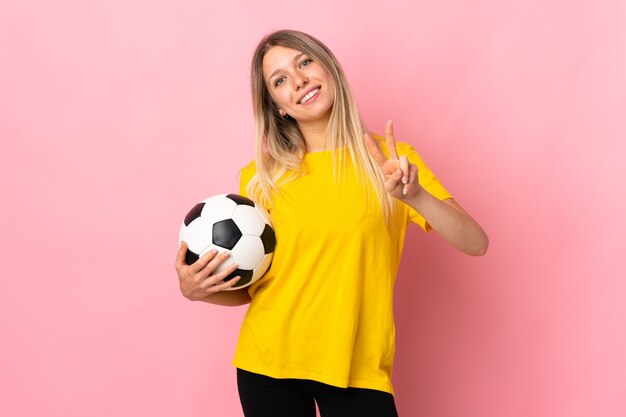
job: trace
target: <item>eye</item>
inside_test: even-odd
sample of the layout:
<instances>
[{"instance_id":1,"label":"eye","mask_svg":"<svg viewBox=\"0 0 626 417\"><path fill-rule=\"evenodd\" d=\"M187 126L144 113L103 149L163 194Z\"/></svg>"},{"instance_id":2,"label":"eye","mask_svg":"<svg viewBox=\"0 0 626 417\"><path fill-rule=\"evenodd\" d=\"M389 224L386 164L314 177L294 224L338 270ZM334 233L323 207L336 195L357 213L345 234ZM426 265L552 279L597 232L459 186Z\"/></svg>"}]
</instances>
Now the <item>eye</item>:
<instances>
[{"instance_id":1,"label":"eye","mask_svg":"<svg viewBox=\"0 0 626 417\"><path fill-rule=\"evenodd\" d=\"M284 81L284 77L281 77L277 78L274 82L274 86L276 87L280 86L283 82Z\"/></svg>"},{"instance_id":2,"label":"eye","mask_svg":"<svg viewBox=\"0 0 626 417\"><path fill-rule=\"evenodd\" d=\"M312 60L307 58L308 59L304 59L300 64L300 66L301 68L309 66L313 61Z\"/></svg>"}]
</instances>

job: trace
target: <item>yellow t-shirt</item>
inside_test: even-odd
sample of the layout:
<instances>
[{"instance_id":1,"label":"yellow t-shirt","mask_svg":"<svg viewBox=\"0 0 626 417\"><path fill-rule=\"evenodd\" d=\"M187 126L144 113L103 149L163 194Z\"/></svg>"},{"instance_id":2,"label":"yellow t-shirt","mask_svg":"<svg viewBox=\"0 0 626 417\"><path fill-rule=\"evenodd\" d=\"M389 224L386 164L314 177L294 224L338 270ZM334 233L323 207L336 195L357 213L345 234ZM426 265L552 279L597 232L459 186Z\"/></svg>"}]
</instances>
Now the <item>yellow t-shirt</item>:
<instances>
[{"instance_id":1,"label":"yellow t-shirt","mask_svg":"<svg viewBox=\"0 0 626 417\"><path fill-rule=\"evenodd\" d=\"M272 263L266 274L248 288L252 300L243 321L233 363L238 368L276 378L309 379L340 387L368 388L393 393L391 379L395 345L395 330L393 314L393 288L403 246L406 227L411 220L427 231L431 228L416 211L401 202L390 226L386 226L380 205L371 186L369 195L357 177L349 156L342 170L342 178L336 184L333 178L332 150L305 154L306 175L284 185L274 200L270 213L276 235L277 244ZM451 197L411 146L397 142L398 155L407 155L410 161L418 167L420 184L430 193L441 200ZM246 195L246 186L256 171L253 163L242 169L240 194ZM386 153L386 145L377 138L382 149Z\"/></svg>"}]
</instances>

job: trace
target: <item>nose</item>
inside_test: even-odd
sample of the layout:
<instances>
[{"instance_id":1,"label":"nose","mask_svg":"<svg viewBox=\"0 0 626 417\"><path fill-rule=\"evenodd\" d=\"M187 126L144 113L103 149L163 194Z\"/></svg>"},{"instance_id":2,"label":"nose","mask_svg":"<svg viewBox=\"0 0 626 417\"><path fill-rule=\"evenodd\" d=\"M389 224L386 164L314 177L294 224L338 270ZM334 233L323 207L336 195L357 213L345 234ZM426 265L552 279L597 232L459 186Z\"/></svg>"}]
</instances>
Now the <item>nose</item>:
<instances>
[{"instance_id":1,"label":"nose","mask_svg":"<svg viewBox=\"0 0 626 417\"><path fill-rule=\"evenodd\" d=\"M299 90L308 84L308 79L303 75L299 74L295 76L294 77L294 87L297 92Z\"/></svg>"}]
</instances>

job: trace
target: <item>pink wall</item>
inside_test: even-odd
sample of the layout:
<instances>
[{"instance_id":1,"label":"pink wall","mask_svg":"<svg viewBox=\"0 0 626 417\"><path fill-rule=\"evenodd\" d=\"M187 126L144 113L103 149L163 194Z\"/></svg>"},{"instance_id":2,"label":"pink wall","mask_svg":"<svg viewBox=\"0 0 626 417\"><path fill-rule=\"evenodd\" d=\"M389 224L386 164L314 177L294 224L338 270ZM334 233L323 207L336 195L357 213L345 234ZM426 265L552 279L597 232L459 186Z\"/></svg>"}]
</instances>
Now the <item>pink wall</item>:
<instances>
[{"instance_id":1,"label":"pink wall","mask_svg":"<svg viewBox=\"0 0 626 417\"><path fill-rule=\"evenodd\" d=\"M4 416L241 416L231 360L244 308L225 308L187 301L179 294L173 266L179 222L190 205L212 193L236 191L237 169L252 159L252 126L248 79L249 62L254 45L267 31L287 27L308 31L326 42L342 61L369 127L380 132L389 117L395 121L397 137L415 145L464 207L484 225L492 241L486 258L469 258L444 245L439 237L411 229L398 281L396 303L398 338L395 383L401 416L456 417L614 417L626 415L625 232L626 44L626 3L619 0L598 2L544 1L387 1L376 9L365 9L361 1L265 2L145 1L10 1L0 3L0 190L2 194L0 309L0 414Z\"/></svg>"}]
</instances>

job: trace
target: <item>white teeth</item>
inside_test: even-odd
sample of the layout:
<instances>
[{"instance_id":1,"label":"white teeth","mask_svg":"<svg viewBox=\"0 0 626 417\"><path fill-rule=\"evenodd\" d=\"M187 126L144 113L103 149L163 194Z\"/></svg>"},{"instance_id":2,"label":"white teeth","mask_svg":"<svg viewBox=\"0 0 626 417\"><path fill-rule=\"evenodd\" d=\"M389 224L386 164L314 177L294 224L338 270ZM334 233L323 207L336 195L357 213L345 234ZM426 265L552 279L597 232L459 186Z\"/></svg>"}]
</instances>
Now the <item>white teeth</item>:
<instances>
[{"instance_id":1,"label":"white teeth","mask_svg":"<svg viewBox=\"0 0 626 417\"><path fill-rule=\"evenodd\" d=\"M309 100L319 92L319 88L317 88L313 90L300 100L300 104L302 104L308 101Z\"/></svg>"}]
</instances>

